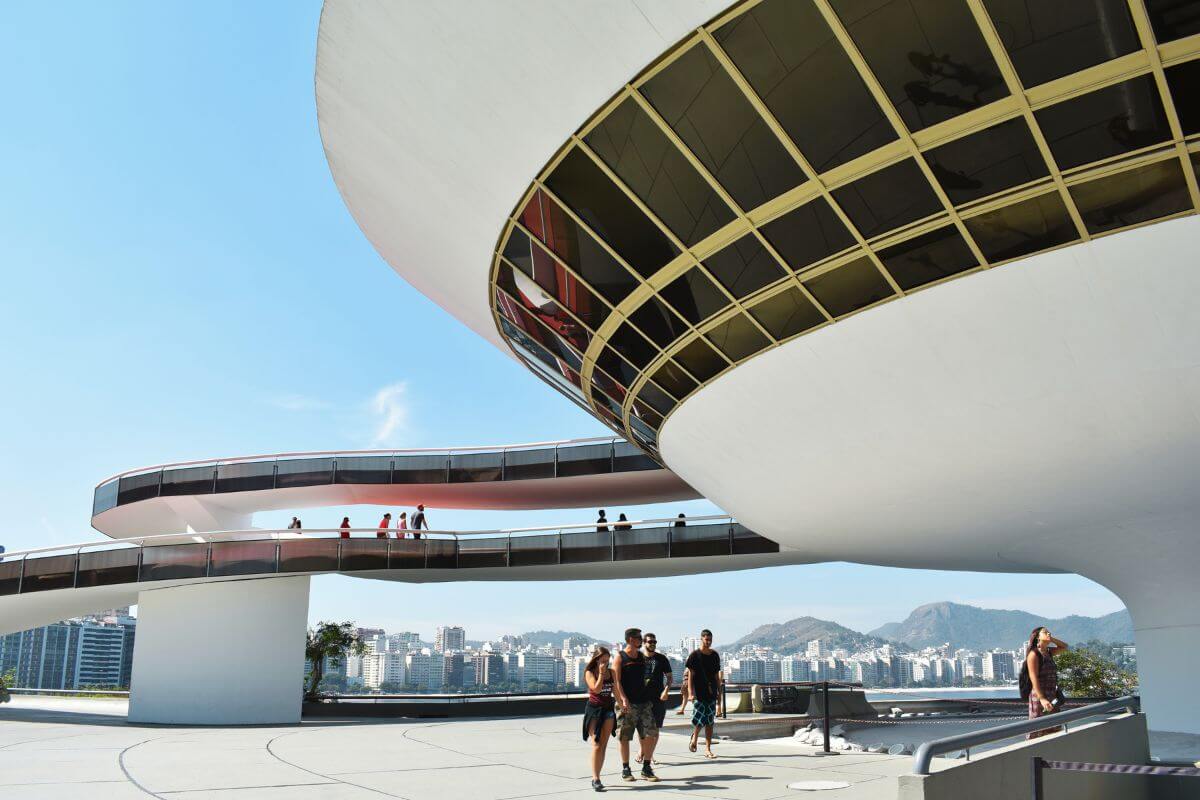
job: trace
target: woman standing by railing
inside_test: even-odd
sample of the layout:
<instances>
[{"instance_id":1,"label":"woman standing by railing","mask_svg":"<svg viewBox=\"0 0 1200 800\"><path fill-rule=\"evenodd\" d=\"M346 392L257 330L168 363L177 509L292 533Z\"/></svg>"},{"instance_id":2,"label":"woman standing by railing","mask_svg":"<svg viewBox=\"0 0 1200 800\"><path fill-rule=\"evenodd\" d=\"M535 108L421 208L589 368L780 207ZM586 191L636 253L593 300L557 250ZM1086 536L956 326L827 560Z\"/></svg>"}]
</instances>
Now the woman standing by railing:
<instances>
[{"instance_id":1,"label":"woman standing by railing","mask_svg":"<svg viewBox=\"0 0 1200 800\"><path fill-rule=\"evenodd\" d=\"M1063 699L1058 684L1057 668L1054 659L1054 654L1068 650L1068 645L1052 636L1047 628L1039 626L1032 631L1028 644L1020 684L1022 695L1028 699L1029 718L1032 719L1057 712L1060 708ZM1060 731L1061 727L1054 727L1029 734L1027 738L1033 739Z\"/></svg>"}]
</instances>

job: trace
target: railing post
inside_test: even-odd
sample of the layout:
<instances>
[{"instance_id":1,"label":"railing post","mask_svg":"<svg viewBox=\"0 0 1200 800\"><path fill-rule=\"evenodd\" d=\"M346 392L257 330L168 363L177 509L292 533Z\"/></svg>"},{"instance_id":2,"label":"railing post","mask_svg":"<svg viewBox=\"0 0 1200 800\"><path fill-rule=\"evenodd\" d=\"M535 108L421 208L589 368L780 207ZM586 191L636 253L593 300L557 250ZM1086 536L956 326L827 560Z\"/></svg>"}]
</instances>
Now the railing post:
<instances>
[{"instance_id":1,"label":"railing post","mask_svg":"<svg viewBox=\"0 0 1200 800\"><path fill-rule=\"evenodd\" d=\"M673 533L674 523L670 523L667 528L668 532L668 551L667 556L668 558L672 557Z\"/></svg>"},{"instance_id":2,"label":"railing post","mask_svg":"<svg viewBox=\"0 0 1200 800\"><path fill-rule=\"evenodd\" d=\"M337 571L340 572L342 571L342 550L343 540L337 540L336 553L336 559Z\"/></svg>"},{"instance_id":3,"label":"railing post","mask_svg":"<svg viewBox=\"0 0 1200 800\"><path fill-rule=\"evenodd\" d=\"M823 737L824 741L823 748L826 754L831 753L830 742L830 719L829 696L829 682L825 680L822 685L823 723Z\"/></svg>"},{"instance_id":4,"label":"railing post","mask_svg":"<svg viewBox=\"0 0 1200 800\"><path fill-rule=\"evenodd\" d=\"M509 533L506 538L506 567L511 567L511 555L512 535L513 534Z\"/></svg>"},{"instance_id":5,"label":"railing post","mask_svg":"<svg viewBox=\"0 0 1200 800\"><path fill-rule=\"evenodd\" d=\"M277 575L281 570L281 544L277 540L274 550L275 550L274 557L275 560L274 571Z\"/></svg>"},{"instance_id":6,"label":"railing post","mask_svg":"<svg viewBox=\"0 0 1200 800\"><path fill-rule=\"evenodd\" d=\"M144 545L139 545L138 548L137 564L136 569L136 582L140 583L142 579L142 571L144 556Z\"/></svg>"},{"instance_id":7,"label":"railing post","mask_svg":"<svg viewBox=\"0 0 1200 800\"><path fill-rule=\"evenodd\" d=\"M562 564L562 534L561 530L557 532L557 564L560 565Z\"/></svg>"},{"instance_id":8,"label":"railing post","mask_svg":"<svg viewBox=\"0 0 1200 800\"><path fill-rule=\"evenodd\" d=\"M732 555L734 551L734 537L733 526L731 522L728 527L728 554Z\"/></svg>"},{"instance_id":9,"label":"railing post","mask_svg":"<svg viewBox=\"0 0 1200 800\"><path fill-rule=\"evenodd\" d=\"M28 558L28 554L22 555L20 574L18 578L18 589L17 594L21 594L24 589L24 581L26 569L26 563Z\"/></svg>"},{"instance_id":10,"label":"railing post","mask_svg":"<svg viewBox=\"0 0 1200 800\"><path fill-rule=\"evenodd\" d=\"M1043 800L1044 795L1043 790L1043 771L1045 763L1042 758L1035 756L1032 759L1032 774L1031 778L1032 788L1031 800Z\"/></svg>"},{"instance_id":11,"label":"railing post","mask_svg":"<svg viewBox=\"0 0 1200 800\"><path fill-rule=\"evenodd\" d=\"M78 588L78 583L80 567L80 549L77 547L75 554L74 571L72 588Z\"/></svg>"},{"instance_id":12,"label":"railing post","mask_svg":"<svg viewBox=\"0 0 1200 800\"><path fill-rule=\"evenodd\" d=\"M721 708L722 712L721 717L723 719L727 719L728 708L726 682L722 681L721 684Z\"/></svg>"}]
</instances>

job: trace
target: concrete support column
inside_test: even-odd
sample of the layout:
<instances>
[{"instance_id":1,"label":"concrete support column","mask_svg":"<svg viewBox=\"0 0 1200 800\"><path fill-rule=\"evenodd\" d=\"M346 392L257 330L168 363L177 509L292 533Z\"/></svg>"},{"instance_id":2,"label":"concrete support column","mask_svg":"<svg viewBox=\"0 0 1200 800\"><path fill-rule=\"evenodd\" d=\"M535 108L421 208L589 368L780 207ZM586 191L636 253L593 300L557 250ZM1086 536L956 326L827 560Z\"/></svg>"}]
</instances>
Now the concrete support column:
<instances>
[{"instance_id":1,"label":"concrete support column","mask_svg":"<svg viewBox=\"0 0 1200 800\"><path fill-rule=\"evenodd\" d=\"M295 577L223 581L143 591L138 594L139 617L133 664L129 721L150 723L216 725L299 723L300 719L310 577Z\"/></svg>"}]
</instances>

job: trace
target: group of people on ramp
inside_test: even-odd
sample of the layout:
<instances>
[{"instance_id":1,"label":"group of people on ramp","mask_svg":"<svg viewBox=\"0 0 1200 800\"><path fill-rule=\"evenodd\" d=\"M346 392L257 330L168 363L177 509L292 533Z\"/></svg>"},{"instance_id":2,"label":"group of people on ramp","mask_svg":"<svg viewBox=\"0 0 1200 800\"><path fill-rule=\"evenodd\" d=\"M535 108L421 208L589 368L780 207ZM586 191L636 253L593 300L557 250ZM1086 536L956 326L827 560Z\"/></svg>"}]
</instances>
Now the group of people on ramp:
<instances>
[{"instance_id":1,"label":"group of people on ramp","mask_svg":"<svg viewBox=\"0 0 1200 800\"><path fill-rule=\"evenodd\" d=\"M618 737L622 765L621 780L636 781L630 762L630 744L636 730L639 740L639 753L635 760L641 763L641 779L648 782L659 782L652 766L659 733L664 723L672 678L670 661L657 650L657 636L637 628L625 630L625 645L613 655L607 647L597 646L585 668L585 678L589 694L583 718L583 738L592 742L590 758L593 791L605 791L601 776L609 737ZM712 632L706 629L701 632L701 646L686 657L682 687L682 704L677 714L683 714L689 699L693 702L692 729L688 750L696 752L701 728L705 734L705 758L715 758L712 748L714 722L721 709L724 677L718 652L712 648Z\"/></svg>"}]
</instances>

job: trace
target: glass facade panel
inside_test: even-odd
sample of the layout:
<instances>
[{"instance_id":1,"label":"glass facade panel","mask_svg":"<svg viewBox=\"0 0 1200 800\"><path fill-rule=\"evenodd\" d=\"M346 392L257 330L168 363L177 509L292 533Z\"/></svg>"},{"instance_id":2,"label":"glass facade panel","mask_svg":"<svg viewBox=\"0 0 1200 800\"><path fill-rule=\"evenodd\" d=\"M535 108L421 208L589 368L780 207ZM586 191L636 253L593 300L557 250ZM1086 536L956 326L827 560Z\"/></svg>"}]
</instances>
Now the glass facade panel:
<instances>
[{"instance_id":1,"label":"glass facade panel","mask_svg":"<svg viewBox=\"0 0 1200 800\"><path fill-rule=\"evenodd\" d=\"M74 584L77 559L75 554L67 555L34 557L25 560L24 577L21 587L21 594L33 592L72 588Z\"/></svg>"},{"instance_id":2,"label":"glass facade panel","mask_svg":"<svg viewBox=\"0 0 1200 800\"><path fill-rule=\"evenodd\" d=\"M138 581L138 568L140 548L129 547L118 549L80 553L78 577L76 587L87 587L134 583Z\"/></svg>"},{"instance_id":3,"label":"glass facade panel","mask_svg":"<svg viewBox=\"0 0 1200 800\"><path fill-rule=\"evenodd\" d=\"M910 131L916 131L1007 96L1005 84L966 3L941 0L834 0L830 3Z\"/></svg>"},{"instance_id":4,"label":"glass facade panel","mask_svg":"<svg viewBox=\"0 0 1200 800\"><path fill-rule=\"evenodd\" d=\"M280 557L279 572L329 572L336 571L338 567L338 539L303 539L279 542Z\"/></svg>"},{"instance_id":5,"label":"glass facade panel","mask_svg":"<svg viewBox=\"0 0 1200 800\"><path fill-rule=\"evenodd\" d=\"M252 542L228 542L212 543L210 575L217 576L249 575L256 574L272 574L276 572L276 543L272 541L254 541Z\"/></svg>"},{"instance_id":6,"label":"glass facade panel","mask_svg":"<svg viewBox=\"0 0 1200 800\"><path fill-rule=\"evenodd\" d=\"M1034 113L1060 169L1065 170L1170 140L1171 136L1165 113L1153 77L1142 76L1047 107Z\"/></svg>"},{"instance_id":7,"label":"glass facade panel","mask_svg":"<svg viewBox=\"0 0 1200 800\"><path fill-rule=\"evenodd\" d=\"M675 401L652 382L648 381L642 386L637 399L644 402L652 408L656 410L661 414L666 414L674 407Z\"/></svg>"},{"instance_id":8,"label":"glass facade panel","mask_svg":"<svg viewBox=\"0 0 1200 800\"><path fill-rule=\"evenodd\" d=\"M731 551L730 524L699 524L671 528L671 556L675 558L684 557L699 557L729 555Z\"/></svg>"},{"instance_id":9,"label":"glass facade panel","mask_svg":"<svg viewBox=\"0 0 1200 800\"><path fill-rule=\"evenodd\" d=\"M585 137L585 141L604 162L681 241L690 246L701 240L734 218L733 213L692 165L632 98L627 98Z\"/></svg>"},{"instance_id":10,"label":"glass facade panel","mask_svg":"<svg viewBox=\"0 0 1200 800\"><path fill-rule=\"evenodd\" d=\"M663 421L663 416L652 408L638 400L635 399L631 407L631 423L642 423L642 433L648 436L659 429Z\"/></svg>"},{"instance_id":11,"label":"glass facade panel","mask_svg":"<svg viewBox=\"0 0 1200 800\"><path fill-rule=\"evenodd\" d=\"M117 502L122 505L156 497L159 495L159 487L162 471L156 471L137 475L127 476L120 478Z\"/></svg>"},{"instance_id":12,"label":"glass facade panel","mask_svg":"<svg viewBox=\"0 0 1200 800\"><path fill-rule=\"evenodd\" d=\"M556 203L539 190L531 201L530 206L537 205L540 215L544 217L545 244L567 264L575 270L589 286L597 291L611 303L617 303L631 292L637 285L637 278L623 266L590 234L586 231ZM527 206L526 215L530 212Z\"/></svg>"},{"instance_id":13,"label":"glass facade panel","mask_svg":"<svg viewBox=\"0 0 1200 800\"><path fill-rule=\"evenodd\" d=\"M447 482L448 454L423 454L419 455L395 455L392 477L392 483L415 484L434 484Z\"/></svg>"},{"instance_id":14,"label":"glass facade panel","mask_svg":"<svg viewBox=\"0 0 1200 800\"><path fill-rule=\"evenodd\" d=\"M1144 0L1156 39L1160 44L1200 33L1200 4L1194 0Z\"/></svg>"},{"instance_id":15,"label":"glass facade panel","mask_svg":"<svg viewBox=\"0 0 1200 800\"><path fill-rule=\"evenodd\" d=\"M510 550L510 566L517 567L547 565L558 565L558 534L540 534L534 535L515 536L511 539Z\"/></svg>"},{"instance_id":16,"label":"glass facade panel","mask_svg":"<svg viewBox=\"0 0 1200 800\"><path fill-rule=\"evenodd\" d=\"M558 476L563 477L611 473L613 450L612 443L560 446L558 450Z\"/></svg>"},{"instance_id":17,"label":"glass facade panel","mask_svg":"<svg viewBox=\"0 0 1200 800\"><path fill-rule=\"evenodd\" d=\"M206 576L208 563L208 544L193 544L158 546L148 546L143 548L140 581L144 582L201 577Z\"/></svg>"},{"instance_id":18,"label":"glass facade panel","mask_svg":"<svg viewBox=\"0 0 1200 800\"><path fill-rule=\"evenodd\" d=\"M507 567L507 538L491 538L489 539L461 539L458 544L458 568L486 568Z\"/></svg>"},{"instance_id":19,"label":"glass facade panel","mask_svg":"<svg viewBox=\"0 0 1200 800\"><path fill-rule=\"evenodd\" d=\"M690 330L688 324L671 310L657 297L653 295L628 317L638 329L660 346L664 348Z\"/></svg>"},{"instance_id":20,"label":"glass facade panel","mask_svg":"<svg viewBox=\"0 0 1200 800\"><path fill-rule=\"evenodd\" d=\"M293 459L276 461L276 488L296 487L329 484L333 483L333 458L317 458L313 459Z\"/></svg>"},{"instance_id":21,"label":"glass facade panel","mask_svg":"<svg viewBox=\"0 0 1200 800\"><path fill-rule=\"evenodd\" d=\"M1059 194L1054 191L1019 203L964 220L966 227L984 255L992 263L1026 255L1075 240L1078 235Z\"/></svg>"},{"instance_id":22,"label":"glass facade panel","mask_svg":"<svg viewBox=\"0 0 1200 800\"><path fill-rule=\"evenodd\" d=\"M644 277L648 277L674 258L679 252L661 230L611 181L587 154L573 147L546 180L547 187L574 211L596 234L619 254L627 264Z\"/></svg>"},{"instance_id":23,"label":"glass facade panel","mask_svg":"<svg viewBox=\"0 0 1200 800\"><path fill-rule=\"evenodd\" d=\"M600 325L609 313L609 307L549 255L540 245L533 245L535 267L533 279L503 260L497 271L497 285L522 308L534 315L553 330L569 337L568 332L580 324L563 309L569 309L585 324L594 329ZM518 230L514 229L514 235L525 235Z\"/></svg>"},{"instance_id":24,"label":"glass facade panel","mask_svg":"<svg viewBox=\"0 0 1200 800\"><path fill-rule=\"evenodd\" d=\"M1182 129L1185 136L1200 133L1200 104L1197 100L1200 96L1200 58L1165 69L1165 75Z\"/></svg>"},{"instance_id":25,"label":"glass facade panel","mask_svg":"<svg viewBox=\"0 0 1200 800\"><path fill-rule=\"evenodd\" d=\"M692 268L659 291L660 295L689 322L696 324L708 318L729 304L729 300L706 275L698 269Z\"/></svg>"},{"instance_id":26,"label":"glass facade panel","mask_svg":"<svg viewBox=\"0 0 1200 800\"><path fill-rule=\"evenodd\" d=\"M614 531L615 545L615 560L619 561L661 558L668 558L670 551L669 528L660 527L618 531Z\"/></svg>"},{"instance_id":27,"label":"glass facade panel","mask_svg":"<svg viewBox=\"0 0 1200 800\"><path fill-rule=\"evenodd\" d=\"M1060 0L1032 3L1022 0L985 0L985 6L1024 86L1032 87L1139 50L1140 46L1126 0Z\"/></svg>"},{"instance_id":28,"label":"glass facade panel","mask_svg":"<svg viewBox=\"0 0 1200 800\"><path fill-rule=\"evenodd\" d=\"M1178 158L1173 157L1143 167L1070 187L1071 194L1089 232L1095 234L1171 215L1191 208L1192 204Z\"/></svg>"},{"instance_id":29,"label":"glass facade panel","mask_svg":"<svg viewBox=\"0 0 1200 800\"><path fill-rule=\"evenodd\" d=\"M505 463L504 480L516 480L550 478L555 477L555 451L551 448L542 448L529 450L509 450L504 453Z\"/></svg>"},{"instance_id":30,"label":"glass facade panel","mask_svg":"<svg viewBox=\"0 0 1200 800\"><path fill-rule=\"evenodd\" d=\"M942 205L918 166L912 159L906 159L832 191L834 199L866 239L944 210Z\"/></svg>"},{"instance_id":31,"label":"glass facade panel","mask_svg":"<svg viewBox=\"0 0 1200 800\"><path fill-rule=\"evenodd\" d=\"M216 475L216 467L210 465L163 470L160 496L173 496L207 494L214 492L214 483Z\"/></svg>"},{"instance_id":32,"label":"glass facade panel","mask_svg":"<svg viewBox=\"0 0 1200 800\"><path fill-rule=\"evenodd\" d=\"M837 317L850 313L893 295L892 289L869 258L863 257L804 282L805 286L832 316Z\"/></svg>"},{"instance_id":33,"label":"glass facade panel","mask_svg":"<svg viewBox=\"0 0 1200 800\"><path fill-rule=\"evenodd\" d=\"M556 358L564 361L577 371L582 367L582 353L586 351L592 335L582 326L567 318L568 322L563 328L563 332L570 336L569 340L562 337L523 307L516 306L508 309L507 318L516 320L516 325L521 328L528 337L535 341ZM508 305L513 302L501 295L496 296L501 305Z\"/></svg>"},{"instance_id":34,"label":"glass facade panel","mask_svg":"<svg viewBox=\"0 0 1200 800\"><path fill-rule=\"evenodd\" d=\"M658 350L643 336L635 330L627 323L623 323L609 338L610 345L622 356L638 368L644 368L658 354Z\"/></svg>"},{"instance_id":35,"label":"glass facade panel","mask_svg":"<svg viewBox=\"0 0 1200 800\"><path fill-rule=\"evenodd\" d=\"M732 526L733 540L733 554L779 553L779 545L775 542L760 536L735 522Z\"/></svg>"},{"instance_id":36,"label":"glass facade panel","mask_svg":"<svg viewBox=\"0 0 1200 800\"><path fill-rule=\"evenodd\" d=\"M94 495L93 510L93 516L97 515L116 506L118 493L119 480L114 479L96 488Z\"/></svg>"},{"instance_id":37,"label":"glass facade panel","mask_svg":"<svg viewBox=\"0 0 1200 800\"><path fill-rule=\"evenodd\" d=\"M370 456L366 457L338 457L336 463L335 482L339 484L386 484L391 482L391 466L392 460L390 456Z\"/></svg>"},{"instance_id":38,"label":"glass facade panel","mask_svg":"<svg viewBox=\"0 0 1200 800\"><path fill-rule=\"evenodd\" d=\"M457 569L457 543L451 539L432 539L426 538L422 540L425 544L426 562L426 568L433 569Z\"/></svg>"},{"instance_id":39,"label":"glass facade panel","mask_svg":"<svg viewBox=\"0 0 1200 800\"><path fill-rule=\"evenodd\" d=\"M896 139L895 133L814 3L791 0L767 0L718 29L714 36L818 173L828 170Z\"/></svg>"},{"instance_id":40,"label":"glass facade panel","mask_svg":"<svg viewBox=\"0 0 1200 800\"><path fill-rule=\"evenodd\" d=\"M707 339L731 361L737 362L768 346L770 342L747 316L738 313L709 331L706 335Z\"/></svg>"},{"instance_id":41,"label":"glass facade panel","mask_svg":"<svg viewBox=\"0 0 1200 800\"><path fill-rule=\"evenodd\" d=\"M675 362L668 360L658 367L651 377L653 381L666 390L677 399L681 400L693 391L697 387L698 383L678 366Z\"/></svg>"},{"instance_id":42,"label":"glass facade panel","mask_svg":"<svg viewBox=\"0 0 1200 800\"><path fill-rule=\"evenodd\" d=\"M613 472L626 472L661 469L659 464L644 454L640 449L626 441L614 442Z\"/></svg>"},{"instance_id":43,"label":"glass facade panel","mask_svg":"<svg viewBox=\"0 0 1200 800\"><path fill-rule=\"evenodd\" d=\"M22 561L18 559L0 562L0 596L17 594L19 592L21 571L22 571Z\"/></svg>"},{"instance_id":44,"label":"glass facade panel","mask_svg":"<svg viewBox=\"0 0 1200 800\"><path fill-rule=\"evenodd\" d=\"M988 196L1048 175L1047 166L1023 118L1016 118L933 149L924 154L934 175L953 204L957 205Z\"/></svg>"},{"instance_id":45,"label":"glass facade panel","mask_svg":"<svg viewBox=\"0 0 1200 800\"><path fill-rule=\"evenodd\" d=\"M825 200L817 198L762 226L761 230L766 238L794 271L800 271L808 266L855 244L855 239Z\"/></svg>"},{"instance_id":46,"label":"glass facade panel","mask_svg":"<svg viewBox=\"0 0 1200 800\"><path fill-rule=\"evenodd\" d=\"M449 482L479 482L498 481L502 479L503 469L503 452L490 452L488 453L471 453L451 454L449 469Z\"/></svg>"},{"instance_id":47,"label":"glass facade panel","mask_svg":"<svg viewBox=\"0 0 1200 800\"><path fill-rule=\"evenodd\" d=\"M786 339L825 322L825 318L812 302L797 288L790 288L751 307L748 312L778 340Z\"/></svg>"},{"instance_id":48,"label":"glass facade panel","mask_svg":"<svg viewBox=\"0 0 1200 800\"><path fill-rule=\"evenodd\" d=\"M704 265L713 275L735 298L740 299L782 278L787 274L754 234L748 234L704 260Z\"/></svg>"},{"instance_id":49,"label":"glass facade panel","mask_svg":"<svg viewBox=\"0 0 1200 800\"><path fill-rule=\"evenodd\" d=\"M726 189L743 210L752 209L803 182L804 176L799 167L705 45L696 44L640 88L641 92L687 146Z\"/></svg>"},{"instance_id":50,"label":"glass facade panel","mask_svg":"<svg viewBox=\"0 0 1200 800\"><path fill-rule=\"evenodd\" d=\"M621 357L612 348L605 346L597 357L596 363L602 370L627 388L639 375L639 370L634 367Z\"/></svg>"},{"instance_id":51,"label":"glass facade panel","mask_svg":"<svg viewBox=\"0 0 1200 800\"><path fill-rule=\"evenodd\" d=\"M627 394L626 388L610 377L598 367L594 367L593 369L591 382L594 390L603 392L619 402L623 402Z\"/></svg>"},{"instance_id":52,"label":"glass facade panel","mask_svg":"<svg viewBox=\"0 0 1200 800\"><path fill-rule=\"evenodd\" d=\"M563 531L561 538L561 564L600 562L612 561L612 532L572 531Z\"/></svg>"},{"instance_id":53,"label":"glass facade panel","mask_svg":"<svg viewBox=\"0 0 1200 800\"><path fill-rule=\"evenodd\" d=\"M922 235L880 251L880 258L895 281L905 291L978 266L978 261L956 228L952 225Z\"/></svg>"},{"instance_id":54,"label":"glass facade panel","mask_svg":"<svg viewBox=\"0 0 1200 800\"><path fill-rule=\"evenodd\" d=\"M714 377L729 365L709 344L702 339L695 339L675 354L674 358L702 383L707 381Z\"/></svg>"},{"instance_id":55,"label":"glass facade panel","mask_svg":"<svg viewBox=\"0 0 1200 800\"><path fill-rule=\"evenodd\" d=\"M380 570L388 568L388 553L389 539L346 539L340 540L341 548L341 560L339 568L341 572L368 570Z\"/></svg>"},{"instance_id":56,"label":"glass facade panel","mask_svg":"<svg viewBox=\"0 0 1200 800\"><path fill-rule=\"evenodd\" d=\"M275 464L271 462L254 462L250 463L227 464L218 465L217 470L216 490L218 493L227 492L264 490L274 488L274 476Z\"/></svg>"}]
</instances>

